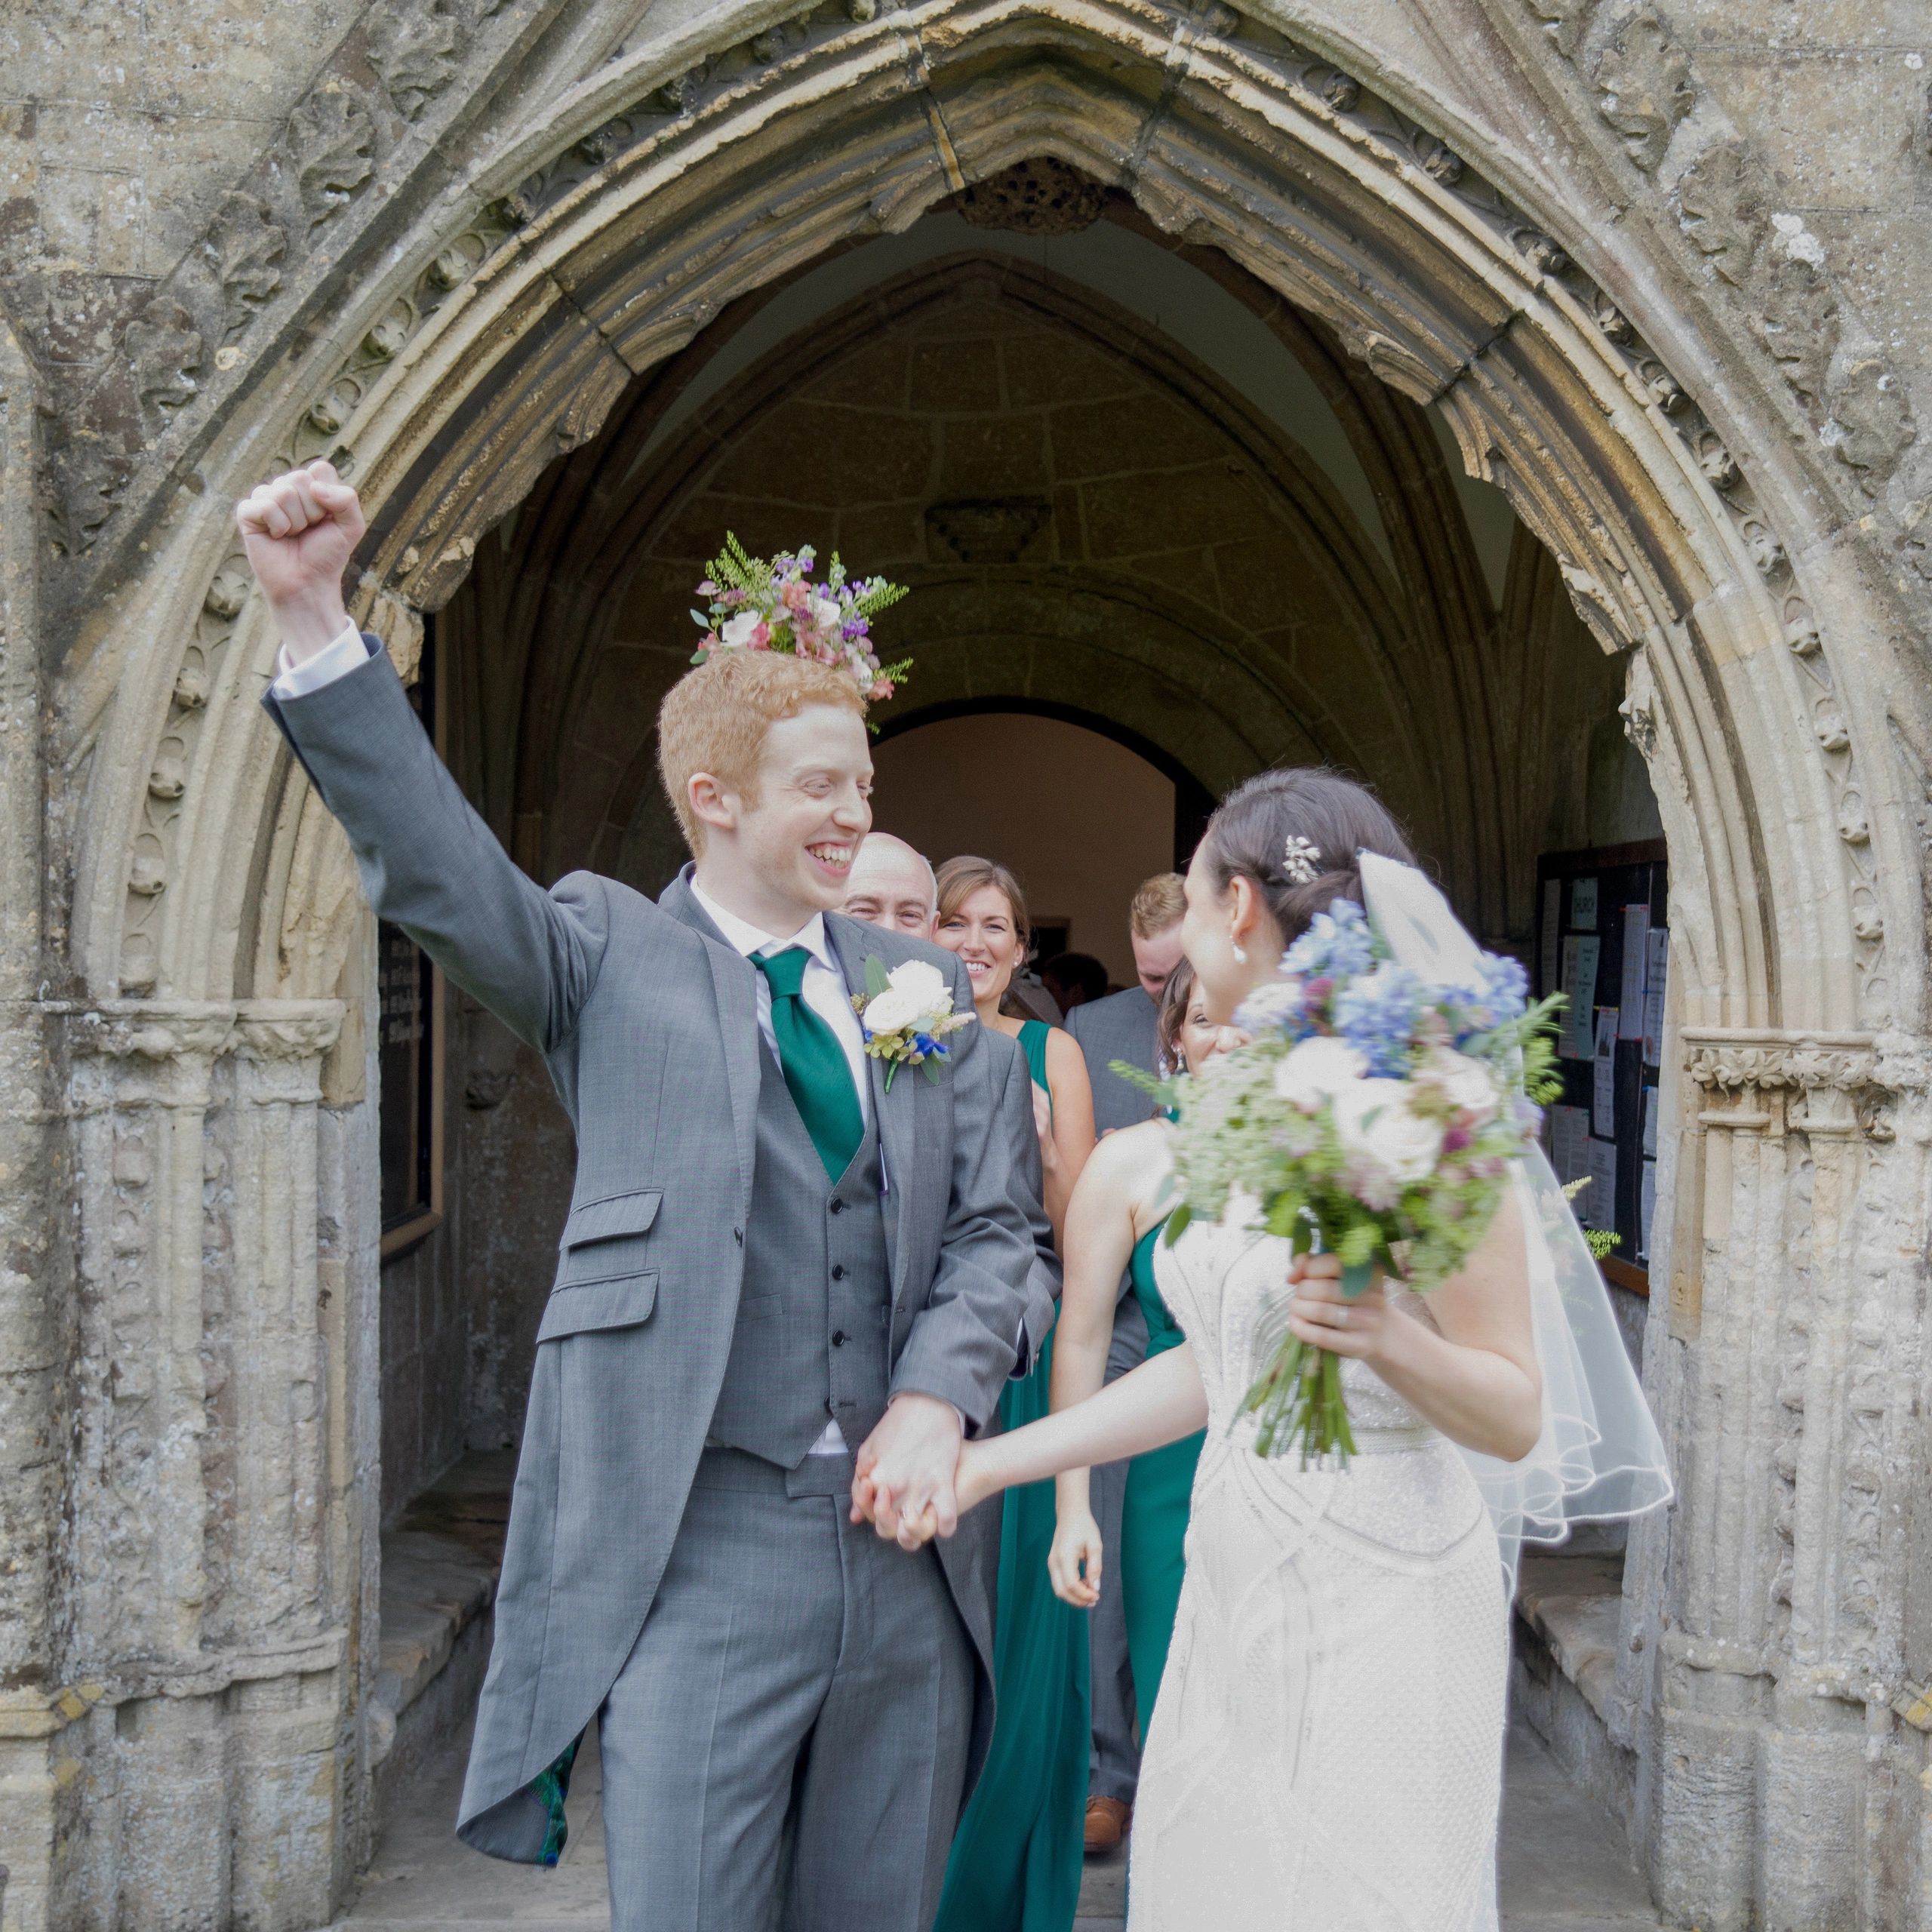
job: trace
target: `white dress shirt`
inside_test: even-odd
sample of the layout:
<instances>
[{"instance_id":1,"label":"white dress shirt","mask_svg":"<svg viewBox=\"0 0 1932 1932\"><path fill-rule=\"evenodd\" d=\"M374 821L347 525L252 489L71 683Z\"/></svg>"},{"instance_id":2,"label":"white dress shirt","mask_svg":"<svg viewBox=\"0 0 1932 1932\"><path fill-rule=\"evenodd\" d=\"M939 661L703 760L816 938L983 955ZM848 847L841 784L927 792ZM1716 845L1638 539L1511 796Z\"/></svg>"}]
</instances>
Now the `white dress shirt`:
<instances>
[{"instance_id":1,"label":"white dress shirt","mask_svg":"<svg viewBox=\"0 0 1932 1932\"><path fill-rule=\"evenodd\" d=\"M352 621L322 650L298 665L293 662L285 643L279 648L277 658L278 675L271 688L277 700L294 699L309 694L357 669L368 660L368 654L359 631Z\"/></svg>"},{"instance_id":2,"label":"white dress shirt","mask_svg":"<svg viewBox=\"0 0 1932 1932\"><path fill-rule=\"evenodd\" d=\"M747 958L778 953L801 946L811 955L802 977L800 995L808 1008L831 1028L847 1059L864 1117L869 1121L872 1112L869 1077L863 1033L845 978L829 946L823 914L817 914L789 938L778 938L764 931L723 907L693 878L691 894L728 942ZM758 973L756 987L760 1028L768 1048L779 1059L773 1020L773 993L764 973Z\"/></svg>"}]
</instances>

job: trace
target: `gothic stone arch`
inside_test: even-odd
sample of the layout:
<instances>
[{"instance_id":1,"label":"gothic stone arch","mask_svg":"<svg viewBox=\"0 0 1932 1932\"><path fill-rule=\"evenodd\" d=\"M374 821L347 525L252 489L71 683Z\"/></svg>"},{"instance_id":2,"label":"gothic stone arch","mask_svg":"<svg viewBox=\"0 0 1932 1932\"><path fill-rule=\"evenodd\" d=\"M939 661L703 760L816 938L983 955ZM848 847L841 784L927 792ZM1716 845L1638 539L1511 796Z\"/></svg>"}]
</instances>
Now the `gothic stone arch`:
<instances>
[{"instance_id":1,"label":"gothic stone arch","mask_svg":"<svg viewBox=\"0 0 1932 1932\"><path fill-rule=\"evenodd\" d=\"M129 456L76 443L53 464L66 635L54 750L77 811L66 938L72 998L35 1009L60 1038L81 1208L69 1342L72 1427L60 1546L42 1568L47 1611L5 1746L53 1849L18 1888L29 1923L321 1923L366 1844L373 1757L373 1181L356 907L346 855L255 710L273 647L217 505L288 457L328 453L354 472L374 515L358 608L401 651L547 463L595 434L615 398L741 294L1030 156L1049 155L1124 192L1160 230L1225 254L1321 322L1397 391L1447 412L1471 469L1505 488L1604 648L1627 659L1629 728L1649 761L1672 848L1675 949L1658 1251L1671 1259L1646 1353L1684 1495L1632 1554L1607 1733L1635 1757L1637 1839L1667 1912L1705 1925L1921 1924L1918 1720L1925 1633L1908 1611L1927 1423L1915 1395L1925 1215L1923 906L1908 795L1932 736L1891 654L1892 593L1851 534L1861 516L1889 531L1914 426L1831 289L1773 248L1752 159L1701 104L1690 64L1652 10L1598 1L1457 12L1489 97L1443 66L1403 9L1351 36L1355 11L1059 0L720 7L598 51L542 38L531 8L472 3L439 35L363 35L266 158L260 204L228 208L212 287L242 291L211 371L198 282L128 332ZM281 270L263 235L287 204L333 242ZM118 1854L71 1828L87 1795L116 1807ZM1555 124L1563 137L1533 149L1509 131Z\"/></svg>"}]
</instances>

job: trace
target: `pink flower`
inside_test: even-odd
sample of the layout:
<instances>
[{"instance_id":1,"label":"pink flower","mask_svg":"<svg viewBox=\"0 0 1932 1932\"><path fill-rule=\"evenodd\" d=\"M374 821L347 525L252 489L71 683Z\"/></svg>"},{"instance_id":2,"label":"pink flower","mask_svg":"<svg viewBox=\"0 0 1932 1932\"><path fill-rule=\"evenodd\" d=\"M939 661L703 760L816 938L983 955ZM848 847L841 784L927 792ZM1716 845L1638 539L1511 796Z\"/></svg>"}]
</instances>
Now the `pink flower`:
<instances>
[{"instance_id":1,"label":"pink flower","mask_svg":"<svg viewBox=\"0 0 1932 1932\"><path fill-rule=\"evenodd\" d=\"M810 591L803 583L795 580L785 586L781 594L781 600L786 608L795 613L804 610L810 601Z\"/></svg>"},{"instance_id":2,"label":"pink flower","mask_svg":"<svg viewBox=\"0 0 1932 1932\"><path fill-rule=\"evenodd\" d=\"M869 695L873 698L881 701L890 700L894 694L894 686L890 679L881 678L875 681Z\"/></svg>"}]
</instances>

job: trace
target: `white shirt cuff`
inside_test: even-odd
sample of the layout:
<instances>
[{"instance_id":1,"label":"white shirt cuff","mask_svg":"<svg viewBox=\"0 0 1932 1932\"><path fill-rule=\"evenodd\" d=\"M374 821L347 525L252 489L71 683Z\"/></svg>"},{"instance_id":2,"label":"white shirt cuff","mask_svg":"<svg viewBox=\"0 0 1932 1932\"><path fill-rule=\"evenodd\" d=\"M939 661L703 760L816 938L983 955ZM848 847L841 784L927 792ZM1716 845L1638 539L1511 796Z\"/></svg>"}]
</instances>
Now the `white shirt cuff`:
<instances>
[{"instance_id":1,"label":"white shirt cuff","mask_svg":"<svg viewBox=\"0 0 1932 1932\"><path fill-rule=\"evenodd\" d=\"M338 636L318 653L299 664L292 663L285 644L278 649L277 658L278 675L270 689L278 702L308 695L355 670L369 660L368 651L358 627L351 621Z\"/></svg>"}]
</instances>

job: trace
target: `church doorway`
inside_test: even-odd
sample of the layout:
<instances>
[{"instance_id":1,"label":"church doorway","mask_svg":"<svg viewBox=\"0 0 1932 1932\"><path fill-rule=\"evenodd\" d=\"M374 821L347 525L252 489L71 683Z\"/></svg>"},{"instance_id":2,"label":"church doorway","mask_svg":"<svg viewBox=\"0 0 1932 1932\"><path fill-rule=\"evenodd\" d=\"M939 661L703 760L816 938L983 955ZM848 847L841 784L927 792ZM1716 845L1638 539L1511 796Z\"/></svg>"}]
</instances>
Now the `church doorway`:
<instances>
[{"instance_id":1,"label":"church doorway","mask_svg":"<svg viewBox=\"0 0 1932 1932\"><path fill-rule=\"evenodd\" d=\"M917 29L854 0L648 67L620 48L580 94L503 146L515 167L479 199L460 186L340 267L344 316L256 372L208 469L229 494L273 451L349 465L372 514L355 608L434 688L438 734L469 795L534 876L589 866L654 892L681 857L654 775L651 721L691 650L690 586L728 528L755 552L808 541L913 586L881 640L918 660L880 748L886 768L946 733L1094 729L1194 803L1273 763L1332 762L1380 788L1481 939L1543 958L1548 860L1565 863L1555 939L1582 937L1577 856L1667 847L1649 1300L1624 1287L1684 1497L1604 1565L1583 1626L1543 1608L1528 1697L1617 1810L1672 1917L1741 1926L1776 1900L1803 1923L1901 1923L1916 1854L1917 1730L1892 1723L1910 1564L1891 1482L1885 1337L1914 1321L1886 1217L1908 1190L1886 1033L1916 1010L1922 912L1908 866L1882 877L1895 698L1833 626L1881 629L1769 403L1724 386L1627 227L1574 212L1482 112L1440 117L1388 50L1307 45L1226 6L992 9L928 0ZM570 1172L568 1138L534 1058L454 992L420 993L432 1072L376 1091L380 954L345 845L250 705L274 648L224 537L206 517L156 530L171 587L125 629L182 638L180 657L103 705L76 872L74 957L105 1005L75 1032L75 1100L90 1254L146 1254L208 1333L220 1426L143 1500L82 1471L72 1512L103 1545L206 1552L89 1615L109 1649L242 1659L206 1693L128 1691L126 1722L85 1735L133 1820L211 1732L242 1740L205 1802L232 1841L236 1909L279 1885L277 1924L321 1923L367 1846L377 1808L460 1712L482 1654L491 1546ZM406 1145L441 1151L407 1242L382 1241L377 1115L405 1085L423 1112ZM177 1359L117 1442L189 1441L202 1374ZM234 1254L273 1291L226 1300Z\"/></svg>"}]
</instances>

